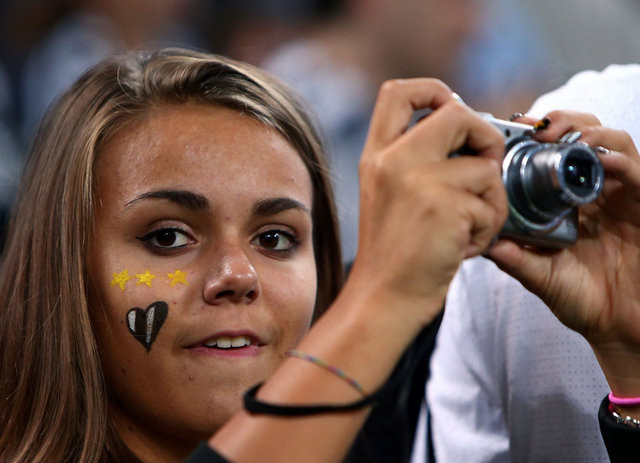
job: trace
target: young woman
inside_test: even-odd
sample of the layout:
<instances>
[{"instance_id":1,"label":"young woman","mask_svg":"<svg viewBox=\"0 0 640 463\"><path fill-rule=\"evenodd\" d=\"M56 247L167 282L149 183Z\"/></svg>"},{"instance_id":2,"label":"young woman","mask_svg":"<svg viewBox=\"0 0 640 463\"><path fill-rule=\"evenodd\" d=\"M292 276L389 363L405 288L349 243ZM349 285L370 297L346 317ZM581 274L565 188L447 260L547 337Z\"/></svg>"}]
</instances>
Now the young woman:
<instances>
[{"instance_id":1,"label":"young woman","mask_svg":"<svg viewBox=\"0 0 640 463\"><path fill-rule=\"evenodd\" d=\"M340 461L366 416L373 398L407 345L439 311L449 282L462 260L485 251L507 216L507 204L499 173L504 144L500 133L458 101L445 85L429 79L389 82L382 87L361 164L361 225L358 255L346 284L335 300L341 281L339 247L328 178L319 142L306 115L286 88L254 68L219 57L181 50L166 50L155 54L133 53L109 59L87 72L51 110L39 133L25 173L2 264L1 283L0 460L5 461L131 461L170 462L183 460L197 443L213 435L211 445L233 461ZM492 250L494 257L551 301L573 283L560 275L556 287L539 283L541 264L549 260L503 243ZM626 155L611 154L609 168L629 189L640 190L638 167ZM634 148L605 129L593 142L632 155ZM556 125L564 131L594 125L594 121L567 114ZM581 320L581 291L576 291L565 311ZM408 130L413 110L432 107L432 115ZM479 155L447 160L447 155L465 144ZM264 385L245 398L252 414L242 411L242 393L268 378ZM570 265L587 265L595 251L588 251ZM307 334L313 316L332 305ZM630 225L629 235L636 244L639 233Z\"/></svg>"},{"instance_id":2,"label":"young woman","mask_svg":"<svg viewBox=\"0 0 640 463\"><path fill-rule=\"evenodd\" d=\"M327 171L318 139L303 111L282 86L257 70L218 58L176 51L150 56L138 53L120 57L95 67L62 97L43 125L34 145L2 264L2 424L2 460L98 461L108 452L121 462L121 440L140 430L124 410L142 411L146 398L171 414L178 407L172 403L176 392L208 418L172 420L178 428L188 422L205 427L194 435L194 425L182 430L189 440L206 438L237 408L241 391L270 373L287 348L293 347L308 328L314 309L320 314L337 293L342 277L337 231ZM235 305L234 284L257 284L249 292L264 312L253 311L231 321L202 306ZM146 340L136 328L146 314L134 311L134 330L127 324L126 313L134 307L146 308L160 300L167 320L152 327L153 339ZM219 338L220 364L203 377L211 348L205 347L217 337L240 338L253 346L225 351ZM231 250L230 223L264 263L241 260ZM154 436L180 455L188 449L179 449L163 429ZM188 327L174 324L186 314L173 313L179 308L195 313ZM230 200L246 189L252 204L239 204ZM170 363L175 354L194 357L188 365ZM259 272L269 273L272 282L253 282ZM221 303L208 298L221 291ZM231 213L243 211L242 224ZM227 365L244 364L234 373Z\"/></svg>"}]
</instances>

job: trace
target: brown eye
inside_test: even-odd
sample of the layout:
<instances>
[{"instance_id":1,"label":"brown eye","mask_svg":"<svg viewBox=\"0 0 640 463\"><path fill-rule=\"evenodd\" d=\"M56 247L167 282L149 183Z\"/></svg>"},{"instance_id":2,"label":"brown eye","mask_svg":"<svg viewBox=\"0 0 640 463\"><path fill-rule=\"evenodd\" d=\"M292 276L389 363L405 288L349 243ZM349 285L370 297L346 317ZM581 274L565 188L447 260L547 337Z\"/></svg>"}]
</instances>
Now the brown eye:
<instances>
[{"instance_id":1,"label":"brown eye","mask_svg":"<svg viewBox=\"0 0 640 463\"><path fill-rule=\"evenodd\" d=\"M171 250L183 247L194 241L183 231L175 228L166 228L164 229L159 229L151 232L144 236L137 238L145 243L150 248L161 251Z\"/></svg>"},{"instance_id":2,"label":"brown eye","mask_svg":"<svg viewBox=\"0 0 640 463\"><path fill-rule=\"evenodd\" d=\"M157 233L155 238L158 245L164 247L169 247L173 245L176 241L177 237L175 231L171 230L162 230Z\"/></svg>"},{"instance_id":3,"label":"brown eye","mask_svg":"<svg viewBox=\"0 0 640 463\"><path fill-rule=\"evenodd\" d=\"M280 233L265 233L259 237L260 245L266 248L271 249L277 249L281 243L281 241L287 241L282 239ZM285 245L286 247L286 242Z\"/></svg>"},{"instance_id":4,"label":"brown eye","mask_svg":"<svg viewBox=\"0 0 640 463\"><path fill-rule=\"evenodd\" d=\"M284 252L293 250L297 244L298 244L293 236L289 233L279 230L271 230L258 235L253 241L254 244L269 251Z\"/></svg>"}]
</instances>

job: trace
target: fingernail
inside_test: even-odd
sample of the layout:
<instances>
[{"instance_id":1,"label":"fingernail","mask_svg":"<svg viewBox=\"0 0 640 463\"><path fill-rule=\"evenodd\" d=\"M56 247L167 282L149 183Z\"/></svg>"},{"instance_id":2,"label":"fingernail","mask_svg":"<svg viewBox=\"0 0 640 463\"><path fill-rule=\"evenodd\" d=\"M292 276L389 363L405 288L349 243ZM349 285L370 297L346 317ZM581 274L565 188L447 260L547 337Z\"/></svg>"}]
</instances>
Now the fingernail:
<instances>
[{"instance_id":1,"label":"fingernail","mask_svg":"<svg viewBox=\"0 0 640 463\"><path fill-rule=\"evenodd\" d=\"M573 143L577 141L582 137L582 133L578 131L574 131L576 132L569 132L562 136L558 141L561 143Z\"/></svg>"},{"instance_id":2,"label":"fingernail","mask_svg":"<svg viewBox=\"0 0 640 463\"><path fill-rule=\"evenodd\" d=\"M545 117L534 124L533 129L533 133L538 132L547 129L551 122L547 117Z\"/></svg>"},{"instance_id":3,"label":"fingernail","mask_svg":"<svg viewBox=\"0 0 640 463\"><path fill-rule=\"evenodd\" d=\"M524 116L525 114L521 112L516 112L512 114L509 119L511 121L515 121L513 120L518 119Z\"/></svg>"},{"instance_id":4,"label":"fingernail","mask_svg":"<svg viewBox=\"0 0 640 463\"><path fill-rule=\"evenodd\" d=\"M466 105L466 104L462 98L461 99L460 95L455 92L452 92L452 97L460 103Z\"/></svg>"},{"instance_id":5,"label":"fingernail","mask_svg":"<svg viewBox=\"0 0 640 463\"><path fill-rule=\"evenodd\" d=\"M605 155L610 153L610 150L602 146L596 146L595 145L594 150L599 154Z\"/></svg>"}]
</instances>

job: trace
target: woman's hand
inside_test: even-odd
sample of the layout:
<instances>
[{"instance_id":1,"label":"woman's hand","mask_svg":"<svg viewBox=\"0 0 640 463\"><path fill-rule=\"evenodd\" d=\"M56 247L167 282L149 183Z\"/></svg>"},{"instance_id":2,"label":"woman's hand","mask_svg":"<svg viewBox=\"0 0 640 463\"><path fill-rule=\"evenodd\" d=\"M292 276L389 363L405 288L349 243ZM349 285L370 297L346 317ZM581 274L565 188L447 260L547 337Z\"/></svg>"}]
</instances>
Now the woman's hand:
<instances>
[{"instance_id":1,"label":"woman's hand","mask_svg":"<svg viewBox=\"0 0 640 463\"><path fill-rule=\"evenodd\" d=\"M640 395L640 160L638 152L629 135L621 131L604 128L594 116L580 113L557 111L547 116L550 121L549 127L536 136L541 141L555 141L566 132L582 132L581 140L592 146L608 148L609 153L600 155L606 177L603 192L595 202L580 208L578 243L559 252L547 252L519 246L511 242L501 241L491 248L490 254L497 265L517 278L529 289L539 295L563 323L582 334L591 344L615 393L622 395Z\"/></svg>"},{"instance_id":2,"label":"woman's hand","mask_svg":"<svg viewBox=\"0 0 640 463\"><path fill-rule=\"evenodd\" d=\"M462 260L483 252L504 224L507 212L506 195L500 177L499 161L503 158L504 140L500 132L459 101L445 85L433 79L392 80L383 85L374 110L369 133L360 164L361 201L360 228L358 253L347 285L357 285L357 290L374 292L397 302L399 308L404 301L423 306L421 325L430 322L440 308L450 281ZM464 156L451 159L447 156L465 145L476 152L478 156ZM432 109L429 115L410 128L414 110ZM426 300L433 301L433 309L425 314ZM420 310L409 310L411 316L420 315Z\"/></svg>"}]
</instances>

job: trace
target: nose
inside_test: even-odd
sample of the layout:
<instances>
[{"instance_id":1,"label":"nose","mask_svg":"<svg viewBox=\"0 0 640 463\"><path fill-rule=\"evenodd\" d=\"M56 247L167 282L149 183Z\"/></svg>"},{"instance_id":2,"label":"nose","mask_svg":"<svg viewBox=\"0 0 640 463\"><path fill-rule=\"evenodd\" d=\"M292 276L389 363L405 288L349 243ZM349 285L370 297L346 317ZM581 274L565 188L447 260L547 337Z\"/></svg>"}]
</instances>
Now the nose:
<instances>
[{"instance_id":1,"label":"nose","mask_svg":"<svg viewBox=\"0 0 640 463\"><path fill-rule=\"evenodd\" d=\"M248 256L242 249L226 249L223 255L215 259L215 262L205 279L203 296L206 303L212 305L221 305L225 303L244 304L249 304L257 299L261 291L257 273Z\"/></svg>"}]
</instances>

